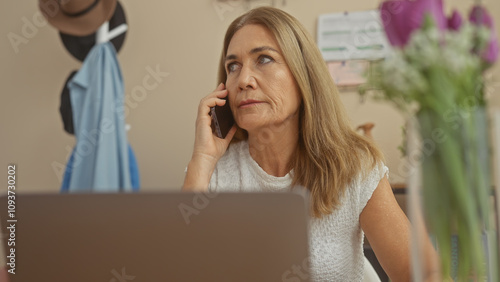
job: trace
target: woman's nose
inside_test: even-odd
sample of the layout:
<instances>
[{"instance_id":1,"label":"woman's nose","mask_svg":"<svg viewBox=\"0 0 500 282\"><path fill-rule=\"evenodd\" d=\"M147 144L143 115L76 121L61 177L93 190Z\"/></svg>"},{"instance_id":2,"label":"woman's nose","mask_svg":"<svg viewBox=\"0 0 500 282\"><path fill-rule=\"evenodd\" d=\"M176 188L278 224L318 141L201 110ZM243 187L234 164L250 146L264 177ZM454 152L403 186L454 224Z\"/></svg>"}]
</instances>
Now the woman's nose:
<instances>
[{"instance_id":1,"label":"woman's nose","mask_svg":"<svg viewBox=\"0 0 500 282\"><path fill-rule=\"evenodd\" d=\"M251 67L247 65L248 66L243 66L240 71L238 81L238 86L240 90L251 89L256 89L257 83L255 77L255 75Z\"/></svg>"}]
</instances>

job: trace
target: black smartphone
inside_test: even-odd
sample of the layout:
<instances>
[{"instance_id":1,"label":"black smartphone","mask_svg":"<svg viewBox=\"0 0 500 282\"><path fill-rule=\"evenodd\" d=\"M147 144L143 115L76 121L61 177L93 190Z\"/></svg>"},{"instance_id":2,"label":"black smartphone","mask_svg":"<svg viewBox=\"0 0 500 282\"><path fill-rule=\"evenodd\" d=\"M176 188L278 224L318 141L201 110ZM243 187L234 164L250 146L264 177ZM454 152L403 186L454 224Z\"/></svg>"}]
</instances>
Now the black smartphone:
<instances>
[{"instance_id":1,"label":"black smartphone","mask_svg":"<svg viewBox=\"0 0 500 282\"><path fill-rule=\"evenodd\" d=\"M234 120L229 103L226 98L226 103L222 106L217 106L211 107L211 116L212 120L211 125L212 131L218 138L224 139L234 124Z\"/></svg>"}]
</instances>

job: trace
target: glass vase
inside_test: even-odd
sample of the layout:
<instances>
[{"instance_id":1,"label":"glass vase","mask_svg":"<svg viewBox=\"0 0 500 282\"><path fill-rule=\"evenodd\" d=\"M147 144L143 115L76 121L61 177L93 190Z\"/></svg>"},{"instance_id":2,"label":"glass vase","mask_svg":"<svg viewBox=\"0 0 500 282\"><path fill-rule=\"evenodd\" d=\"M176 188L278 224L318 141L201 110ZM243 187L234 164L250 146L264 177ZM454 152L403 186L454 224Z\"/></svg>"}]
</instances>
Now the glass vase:
<instances>
[{"instance_id":1,"label":"glass vase","mask_svg":"<svg viewBox=\"0 0 500 282\"><path fill-rule=\"evenodd\" d=\"M424 281L425 268L431 264L438 265L441 271L441 281L499 281L498 246L498 229L495 218L491 168L491 153L488 118L486 110L480 106L467 109L455 109L449 112L440 113L429 110L422 110L408 122L407 137L407 155L410 166L408 177L409 201L409 214L412 225L412 265L414 281ZM429 237L437 253L436 259L424 252Z\"/></svg>"}]
</instances>

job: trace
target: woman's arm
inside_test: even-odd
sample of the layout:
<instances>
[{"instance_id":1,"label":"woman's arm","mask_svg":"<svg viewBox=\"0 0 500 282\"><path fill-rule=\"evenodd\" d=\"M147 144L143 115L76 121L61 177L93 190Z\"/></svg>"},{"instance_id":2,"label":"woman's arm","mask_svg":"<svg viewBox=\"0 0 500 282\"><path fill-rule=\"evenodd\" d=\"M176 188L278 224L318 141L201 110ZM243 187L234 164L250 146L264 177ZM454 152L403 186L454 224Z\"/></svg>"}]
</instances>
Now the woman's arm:
<instances>
[{"instance_id":1,"label":"woman's arm","mask_svg":"<svg viewBox=\"0 0 500 282\"><path fill-rule=\"evenodd\" d=\"M210 158L204 159L206 158L193 156L191 160L188 165L182 189L183 191L187 191L204 192L208 190L208 185L210 181L211 176L215 167L216 161L214 160L211 161Z\"/></svg>"},{"instance_id":2,"label":"woman's arm","mask_svg":"<svg viewBox=\"0 0 500 282\"><path fill-rule=\"evenodd\" d=\"M360 216L360 224L381 265L392 281L411 281L410 242L410 225L409 221L397 203L389 183L385 176L379 183L372 196L363 210ZM426 281L440 281L437 255L427 235L424 231L420 236L425 245L424 253L427 261L423 275Z\"/></svg>"}]
</instances>

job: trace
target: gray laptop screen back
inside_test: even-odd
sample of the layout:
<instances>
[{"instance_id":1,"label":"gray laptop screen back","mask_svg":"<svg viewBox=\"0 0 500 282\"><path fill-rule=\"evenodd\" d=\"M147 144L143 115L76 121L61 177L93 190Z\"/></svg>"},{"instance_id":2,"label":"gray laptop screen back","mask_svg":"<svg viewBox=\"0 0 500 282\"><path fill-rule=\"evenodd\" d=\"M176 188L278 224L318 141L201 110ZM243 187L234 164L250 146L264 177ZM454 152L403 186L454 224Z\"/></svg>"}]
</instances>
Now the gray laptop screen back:
<instances>
[{"instance_id":1,"label":"gray laptop screen back","mask_svg":"<svg viewBox=\"0 0 500 282\"><path fill-rule=\"evenodd\" d=\"M55 195L17 195L16 208L16 218L15 275L9 275L11 281L67 281L78 282L101 281L105 282L132 281L308 281L308 250L307 209L304 197L291 193L228 193L212 194L176 193L146 194L77 194ZM0 211L2 228L4 235L4 248L8 252L11 247L7 246L7 200L5 196L0 199Z\"/></svg>"}]
</instances>

